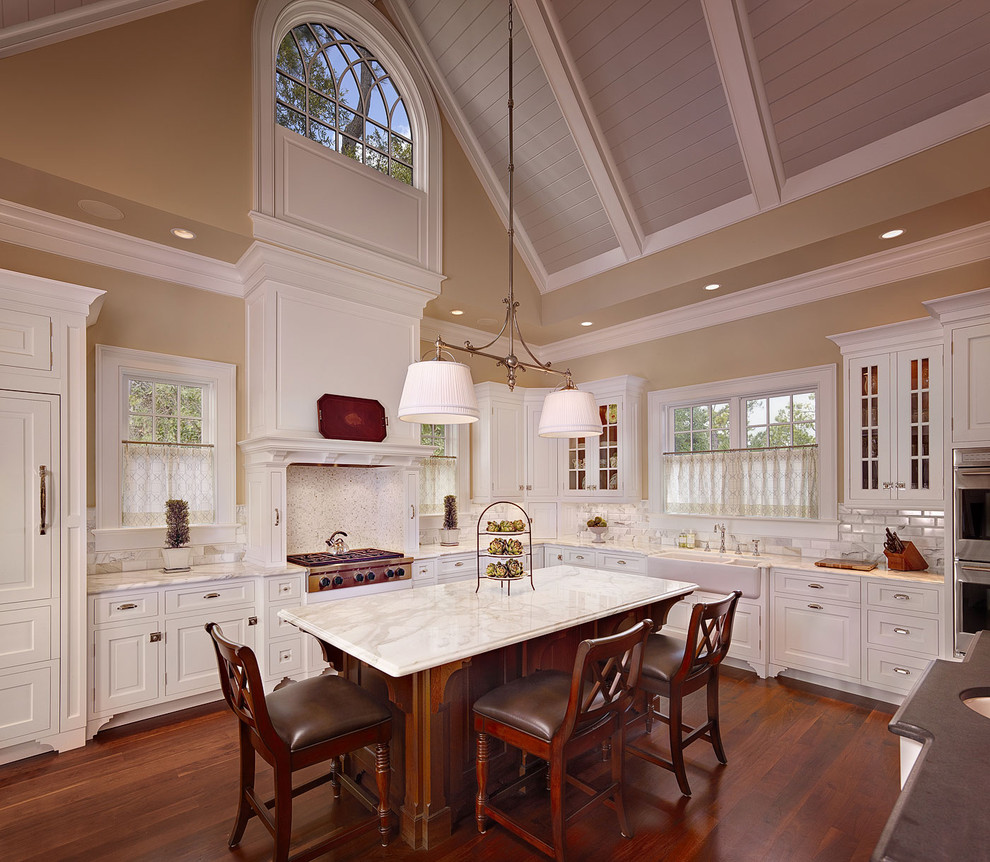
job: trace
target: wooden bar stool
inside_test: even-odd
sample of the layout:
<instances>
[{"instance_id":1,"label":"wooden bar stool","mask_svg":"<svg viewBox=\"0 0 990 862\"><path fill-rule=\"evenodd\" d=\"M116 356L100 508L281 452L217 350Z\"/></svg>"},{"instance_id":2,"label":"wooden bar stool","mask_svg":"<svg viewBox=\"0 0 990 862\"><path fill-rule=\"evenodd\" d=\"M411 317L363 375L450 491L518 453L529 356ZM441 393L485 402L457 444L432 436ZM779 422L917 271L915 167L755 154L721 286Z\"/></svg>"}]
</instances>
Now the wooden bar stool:
<instances>
[{"instance_id":1,"label":"wooden bar stool","mask_svg":"<svg viewBox=\"0 0 990 862\"><path fill-rule=\"evenodd\" d=\"M486 832L486 817L495 820L542 851L560 861L565 859L565 825L596 801L611 802L616 811L623 836L632 837L624 812L622 793L623 745L626 712L631 704L640 673L645 642L652 628L652 621L644 620L626 631L603 638L581 641L572 672L545 670L514 680L481 696L474 704L474 726L477 733L477 783L476 816L479 832ZM551 841L535 834L487 795L489 737L493 736L548 763L551 818ZM611 775L609 785L598 791L566 772L568 760L606 743L611 743ZM564 793L567 783L577 787L591 798L565 818ZM511 794L518 782L499 793Z\"/></svg>"},{"instance_id":2,"label":"wooden bar stool","mask_svg":"<svg viewBox=\"0 0 990 862\"><path fill-rule=\"evenodd\" d=\"M228 705L239 720L240 758L240 791L235 823L228 842L232 849L240 842L249 820L256 814L274 838L273 862L303 862L314 858L377 826L383 847L389 843L389 814L391 714L387 705L340 676L327 675L289 683L265 697L255 653L249 648L226 639L216 622L205 625L215 647L223 693ZM289 857L293 797L330 781L336 799L340 797L340 783L336 771L337 758L368 745L374 745L378 802L376 814L352 826L336 830L328 838ZM254 790L255 751L274 768L274 799L263 803ZM331 772L292 789L292 772L302 768L330 760Z\"/></svg>"},{"instance_id":3,"label":"wooden bar stool","mask_svg":"<svg viewBox=\"0 0 990 862\"><path fill-rule=\"evenodd\" d=\"M654 718L669 725L671 759L667 760L632 743L626 747L630 753L674 772L682 795L690 796L691 792L685 769L683 750L690 743L700 738L711 743L718 759L723 765L727 762L720 734L718 697L719 667L729 648L735 611L742 591L737 590L715 602L694 604L685 640L661 633L650 636L645 648L640 687L647 695L646 730L650 734ZM707 721L694 729L682 723L683 696L707 686ZM655 704L659 696L669 698L669 715L660 714Z\"/></svg>"}]
</instances>

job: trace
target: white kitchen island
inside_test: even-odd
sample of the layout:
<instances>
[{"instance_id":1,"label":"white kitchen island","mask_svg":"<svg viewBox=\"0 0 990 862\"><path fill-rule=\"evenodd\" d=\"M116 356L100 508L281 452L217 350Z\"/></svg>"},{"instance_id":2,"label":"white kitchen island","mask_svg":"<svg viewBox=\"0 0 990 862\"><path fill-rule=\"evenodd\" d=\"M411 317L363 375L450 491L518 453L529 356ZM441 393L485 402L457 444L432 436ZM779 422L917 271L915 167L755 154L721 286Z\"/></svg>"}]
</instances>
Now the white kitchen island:
<instances>
[{"instance_id":1,"label":"white kitchen island","mask_svg":"<svg viewBox=\"0 0 990 862\"><path fill-rule=\"evenodd\" d=\"M320 639L328 662L349 679L389 699L393 706L394 809L399 812L401 836L413 847L433 846L448 836L458 817L472 814L475 789L471 704L484 692L538 668L571 669L578 641L615 632L647 616L662 625L671 606L694 590L695 584L570 566L558 566L533 572L534 591L524 579L510 597L498 583L469 581L280 610L279 617ZM513 768L511 752L492 759L492 770Z\"/></svg>"}]
</instances>

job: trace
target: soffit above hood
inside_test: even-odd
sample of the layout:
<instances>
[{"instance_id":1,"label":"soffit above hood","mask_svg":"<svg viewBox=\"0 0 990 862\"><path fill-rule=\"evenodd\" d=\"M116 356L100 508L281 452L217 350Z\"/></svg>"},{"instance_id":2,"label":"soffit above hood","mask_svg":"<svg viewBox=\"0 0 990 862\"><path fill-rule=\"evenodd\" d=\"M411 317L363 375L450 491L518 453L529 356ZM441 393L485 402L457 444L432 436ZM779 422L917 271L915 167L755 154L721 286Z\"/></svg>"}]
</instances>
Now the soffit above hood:
<instances>
[{"instance_id":1,"label":"soffit above hood","mask_svg":"<svg viewBox=\"0 0 990 862\"><path fill-rule=\"evenodd\" d=\"M246 465L253 466L269 465L277 467L300 464L376 467L404 467L415 466L434 452L431 446L390 443L386 441L375 443L327 439L320 437L292 437L279 435L252 438L238 443L245 457Z\"/></svg>"}]
</instances>

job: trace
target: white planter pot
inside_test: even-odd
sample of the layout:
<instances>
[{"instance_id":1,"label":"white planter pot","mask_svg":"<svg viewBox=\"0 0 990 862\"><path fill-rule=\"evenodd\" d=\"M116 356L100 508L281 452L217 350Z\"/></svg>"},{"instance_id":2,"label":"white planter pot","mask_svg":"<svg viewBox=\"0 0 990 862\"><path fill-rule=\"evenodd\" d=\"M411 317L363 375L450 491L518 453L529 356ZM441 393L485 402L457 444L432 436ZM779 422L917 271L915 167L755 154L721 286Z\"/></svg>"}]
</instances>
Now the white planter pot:
<instances>
[{"instance_id":1,"label":"white planter pot","mask_svg":"<svg viewBox=\"0 0 990 862\"><path fill-rule=\"evenodd\" d=\"M440 535L440 542L442 546L456 546L459 542L459 528L455 529L447 530L442 529L439 531Z\"/></svg>"},{"instance_id":2,"label":"white planter pot","mask_svg":"<svg viewBox=\"0 0 990 862\"><path fill-rule=\"evenodd\" d=\"M164 569L166 572L187 571L190 569L191 554L192 549L188 547L180 547L178 548L162 548L161 551L164 563Z\"/></svg>"}]
</instances>

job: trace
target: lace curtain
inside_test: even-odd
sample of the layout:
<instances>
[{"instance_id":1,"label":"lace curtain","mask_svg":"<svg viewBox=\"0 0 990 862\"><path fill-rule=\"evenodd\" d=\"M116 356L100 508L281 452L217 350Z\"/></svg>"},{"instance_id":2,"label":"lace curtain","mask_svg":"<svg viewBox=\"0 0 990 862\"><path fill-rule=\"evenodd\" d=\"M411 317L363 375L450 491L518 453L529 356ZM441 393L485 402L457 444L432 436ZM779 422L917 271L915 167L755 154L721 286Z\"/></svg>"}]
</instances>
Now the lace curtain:
<instances>
[{"instance_id":1,"label":"lace curtain","mask_svg":"<svg viewBox=\"0 0 990 862\"><path fill-rule=\"evenodd\" d=\"M443 514L443 500L446 495L456 494L456 456L433 456L421 462L420 473L420 514L425 516Z\"/></svg>"},{"instance_id":2,"label":"lace curtain","mask_svg":"<svg viewBox=\"0 0 990 862\"><path fill-rule=\"evenodd\" d=\"M818 515L818 446L714 451L664 455L665 509L667 513L747 517L816 519Z\"/></svg>"},{"instance_id":3,"label":"lace curtain","mask_svg":"<svg viewBox=\"0 0 990 862\"><path fill-rule=\"evenodd\" d=\"M165 524L165 502L169 499L182 499L188 501L190 524L215 524L214 450L212 445L145 443L124 442L122 449L122 526L160 526Z\"/></svg>"}]
</instances>

